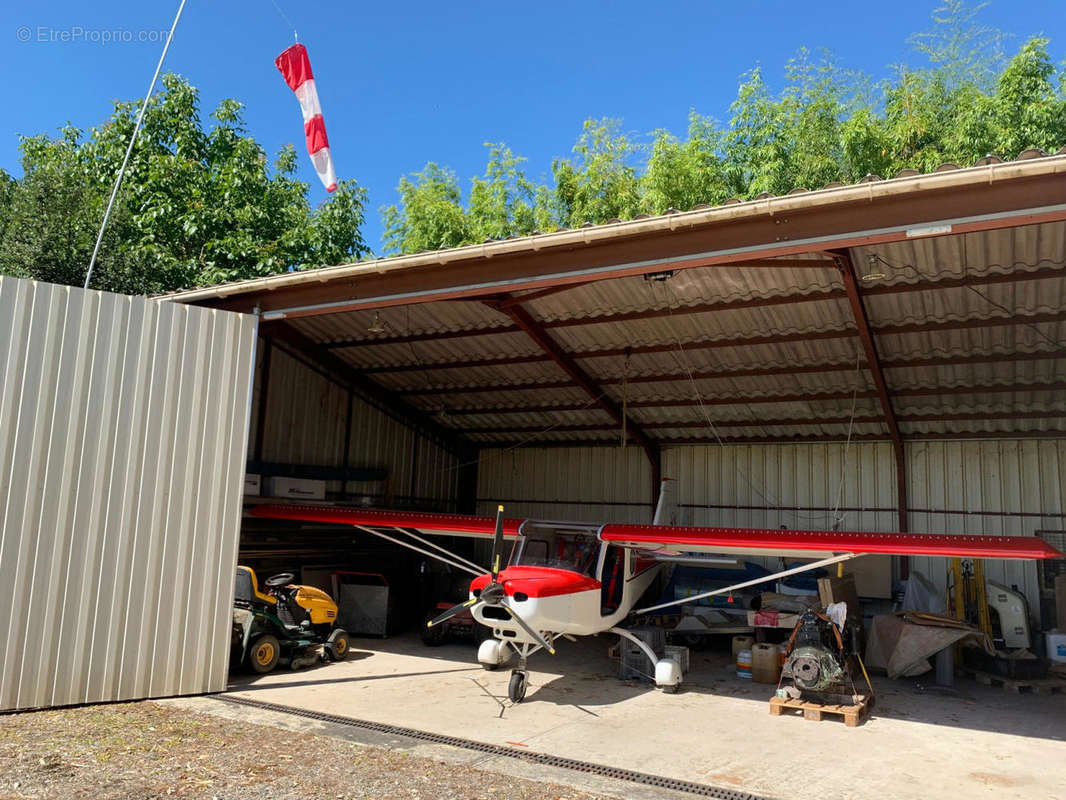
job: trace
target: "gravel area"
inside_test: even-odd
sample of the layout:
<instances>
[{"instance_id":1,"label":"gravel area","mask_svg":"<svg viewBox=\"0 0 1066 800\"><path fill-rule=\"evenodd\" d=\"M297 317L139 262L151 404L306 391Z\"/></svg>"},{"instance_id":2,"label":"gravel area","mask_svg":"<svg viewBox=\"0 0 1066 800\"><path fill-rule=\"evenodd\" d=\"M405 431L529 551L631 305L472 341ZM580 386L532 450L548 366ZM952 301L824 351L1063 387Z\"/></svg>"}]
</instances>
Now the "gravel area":
<instances>
[{"instance_id":1,"label":"gravel area","mask_svg":"<svg viewBox=\"0 0 1066 800\"><path fill-rule=\"evenodd\" d=\"M561 800L592 800L599 797L555 784L511 778L499 774L323 736L228 720L146 702L33 712L0 716L0 800L49 797L134 799L164 797L216 798L222 800L341 798L415 798L519 800L554 798Z\"/></svg>"}]
</instances>

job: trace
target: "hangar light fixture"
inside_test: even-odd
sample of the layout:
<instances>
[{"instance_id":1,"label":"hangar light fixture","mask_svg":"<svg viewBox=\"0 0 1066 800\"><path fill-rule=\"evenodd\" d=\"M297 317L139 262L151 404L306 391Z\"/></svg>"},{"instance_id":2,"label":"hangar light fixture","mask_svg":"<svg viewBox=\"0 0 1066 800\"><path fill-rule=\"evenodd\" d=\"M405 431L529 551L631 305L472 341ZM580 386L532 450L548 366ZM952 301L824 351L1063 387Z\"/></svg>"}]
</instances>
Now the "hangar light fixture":
<instances>
[{"instance_id":1,"label":"hangar light fixture","mask_svg":"<svg viewBox=\"0 0 1066 800\"><path fill-rule=\"evenodd\" d=\"M380 312L375 311L372 323L367 329L368 333L381 334L386 332L386 324L380 318Z\"/></svg>"},{"instance_id":2,"label":"hangar light fixture","mask_svg":"<svg viewBox=\"0 0 1066 800\"><path fill-rule=\"evenodd\" d=\"M867 255L867 272L861 276L861 280L868 282L882 280L886 279L887 275L881 267L877 256L871 253Z\"/></svg>"}]
</instances>

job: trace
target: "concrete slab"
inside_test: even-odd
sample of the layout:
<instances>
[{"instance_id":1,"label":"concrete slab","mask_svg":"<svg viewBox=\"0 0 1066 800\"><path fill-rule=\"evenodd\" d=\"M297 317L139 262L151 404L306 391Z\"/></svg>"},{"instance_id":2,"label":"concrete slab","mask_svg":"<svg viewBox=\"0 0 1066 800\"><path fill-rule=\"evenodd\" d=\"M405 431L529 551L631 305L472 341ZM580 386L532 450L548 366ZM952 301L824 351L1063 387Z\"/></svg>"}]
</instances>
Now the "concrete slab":
<instances>
[{"instance_id":1,"label":"concrete slab","mask_svg":"<svg viewBox=\"0 0 1066 800\"><path fill-rule=\"evenodd\" d=\"M620 682L606 652L614 637L601 636L559 645L557 657L539 654L531 659L530 689L525 702L513 706L506 698L510 669L488 672L476 665L473 646L460 643L429 649L414 635L385 640L355 639L352 660L297 672L282 671L266 676L236 676L230 692L249 698L579 759L767 796L819 800L832 798L921 796L925 797L1066 798L1066 695L1010 695L1001 689L959 680L956 695L918 688L914 680L874 679L879 701L871 719L860 728L846 728L841 720L813 722L793 717L770 717L767 702L774 688L736 678L728 651L694 652L691 669L679 694L668 696L646 685Z\"/></svg>"}]
</instances>

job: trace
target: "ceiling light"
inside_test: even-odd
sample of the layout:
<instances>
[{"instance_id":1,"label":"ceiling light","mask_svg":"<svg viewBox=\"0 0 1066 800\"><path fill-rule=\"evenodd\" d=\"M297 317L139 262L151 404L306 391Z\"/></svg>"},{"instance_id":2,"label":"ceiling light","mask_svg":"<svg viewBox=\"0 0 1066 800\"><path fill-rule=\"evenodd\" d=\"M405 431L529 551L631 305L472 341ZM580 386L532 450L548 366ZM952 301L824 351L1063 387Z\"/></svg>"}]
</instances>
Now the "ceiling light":
<instances>
[{"instance_id":1,"label":"ceiling light","mask_svg":"<svg viewBox=\"0 0 1066 800\"><path fill-rule=\"evenodd\" d=\"M882 268L876 255L871 253L867 255L867 272L860 277L862 281L869 282L887 279L887 275Z\"/></svg>"},{"instance_id":2,"label":"ceiling light","mask_svg":"<svg viewBox=\"0 0 1066 800\"><path fill-rule=\"evenodd\" d=\"M375 334L381 334L386 332L386 324L381 321L379 312L375 311L372 323L367 329L368 332Z\"/></svg>"}]
</instances>

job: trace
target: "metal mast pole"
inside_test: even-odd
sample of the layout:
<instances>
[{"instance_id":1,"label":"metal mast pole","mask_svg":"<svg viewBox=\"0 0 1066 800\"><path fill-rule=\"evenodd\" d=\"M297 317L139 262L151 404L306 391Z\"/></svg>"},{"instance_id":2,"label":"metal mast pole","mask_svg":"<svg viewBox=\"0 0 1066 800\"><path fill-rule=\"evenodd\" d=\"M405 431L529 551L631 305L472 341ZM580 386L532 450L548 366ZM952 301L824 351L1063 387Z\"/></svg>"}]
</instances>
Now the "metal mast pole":
<instances>
[{"instance_id":1,"label":"metal mast pole","mask_svg":"<svg viewBox=\"0 0 1066 800\"><path fill-rule=\"evenodd\" d=\"M179 21L187 0L181 0L147 93L141 107L123 160L110 196L92 254L85 281L84 287L88 290L104 233L120 186L149 102Z\"/></svg>"}]
</instances>

